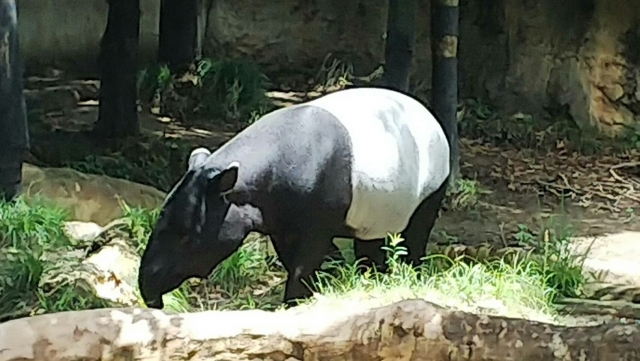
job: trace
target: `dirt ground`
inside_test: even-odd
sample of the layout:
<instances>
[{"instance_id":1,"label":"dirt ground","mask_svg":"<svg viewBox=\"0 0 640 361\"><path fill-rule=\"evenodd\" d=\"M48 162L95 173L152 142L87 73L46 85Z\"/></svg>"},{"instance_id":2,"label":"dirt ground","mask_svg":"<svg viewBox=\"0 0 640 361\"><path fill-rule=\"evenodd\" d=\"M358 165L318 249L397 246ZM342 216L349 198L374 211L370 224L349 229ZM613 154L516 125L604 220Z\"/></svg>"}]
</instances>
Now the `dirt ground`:
<instances>
[{"instance_id":1,"label":"dirt ground","mask_svg":"<svg viewBox=\"0 0 640 361\"><path fill-rule=\"evenodd\" d=\"M480 195L478 204L468 209L445 209L436 226L435 233L438 241L452 240L469 245L487 242L497 245L512 244L519 225L524 224L534 231L552 224L552 219L564 216L573 228L573 236L593 236L626 231L640 232L640 224L635 215L640 209L640 153L631 153L615 156L579 156L568 152L561 143L546 152L527 149L499 148L468 139L461 139L461 165L463 176L476 179L487 192ZM36 157L56 153L60 157L77 152L78 147L92 146L95 141L73 135L77 131L91 130L97 117L97 81L76 81L63 83L55 80L31 79L27 84L28 99L42 110L41 116L30 116L33 152ZM148 110L142 110L140 116L143 132L186 139L195 147L204 145L214 149L234 135L233 131L204 126L186 128L167 118L151 114ZM314 94L274 91L269 94L280 105L290 105L321 94Z\"/></svg>"}]
</instances>

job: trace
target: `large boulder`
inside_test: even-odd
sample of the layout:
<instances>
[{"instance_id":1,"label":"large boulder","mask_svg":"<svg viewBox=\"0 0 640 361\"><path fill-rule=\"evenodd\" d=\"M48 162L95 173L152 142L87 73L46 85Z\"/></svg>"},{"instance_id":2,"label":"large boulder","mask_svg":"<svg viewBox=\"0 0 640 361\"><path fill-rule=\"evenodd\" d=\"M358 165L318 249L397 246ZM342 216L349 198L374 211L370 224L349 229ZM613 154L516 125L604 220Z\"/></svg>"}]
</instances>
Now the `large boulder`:
<instances>
[{"instance_id":1,"label":"large boulder","mask_svg":"<svg viewBox=\"0 0 640 361\"><path fill-rule=\"evenodd\" d=\"M150 209L160 207L166 194L150 186L125 180L99 175L85 174L69 168L42 168L25 163L23 170L23 192L27 202L39 196L45 197L71 213L71 218L76 221L91 222L104 225L123 216L122 201L131 207L139 207Z\"/></svg>"}]
</instances>

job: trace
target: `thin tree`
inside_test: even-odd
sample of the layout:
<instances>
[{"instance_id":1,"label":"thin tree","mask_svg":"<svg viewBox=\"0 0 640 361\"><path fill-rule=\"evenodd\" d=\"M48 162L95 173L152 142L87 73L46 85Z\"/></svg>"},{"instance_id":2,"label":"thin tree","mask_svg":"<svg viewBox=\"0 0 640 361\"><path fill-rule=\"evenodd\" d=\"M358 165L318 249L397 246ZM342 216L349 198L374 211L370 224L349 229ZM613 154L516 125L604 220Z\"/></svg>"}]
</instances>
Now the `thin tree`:
<instances>
[{"instance_id":1,"label":"thin tree","mask_svg":"<svg viewBox=\"0 0 640 361\"><path fill-rule=\"evenodd\" d=\"M160 30L159 37L158 62L169 64L170 69L179 71L191 64L195 60L197 48L198 6L199 0L161 0Z\"/></svg>"},{"instance_id":2,"label":"thin tree","mask_svg":"<svg viewBox=\"0 0 640 361\"><path fill-rule=\"evenodd\" d=\"M383 82L386 87L406 92L408 91L409 83L409 75L413 57L414 50L416 22L417 4L417 0L389 0L387 23L387 32L385 44L385 62Z\"/></svg>"},{"instance_id":3,"label":"thin tree","mask_svg":"<svg viewBox=\"0 0 640 361\"><path fill-rule=\"evenodd\" d=\"M451 176L450 180L453 185L459 175L459 152L457 119L458 87L457 53L459 30L459 0L431 0L431 37L432 59L432 96L431 107L435 114L440 120L448 136L451 150Z\"/></svg>"},{"instance_id":4,"label":"thin tree","mask_svg":"<svg viewBox=\"0 0 640 361\"><path fill-rule=\"evenodd\" d=\"M140 24L140 0L107 0L109 4L108 18L106 28L102 38L99 59L101 76L99 117L93 131L99 135L110 138L121 137L139 134L140 130L137 108L137 94L136 81L138 66L138 56Z\"/></svg>"},{"instance_id":5,"label":"thin tree","mask_svg":"<svg viewBox=\"0 0 640 361\"><path fill-rule=\"evenodd\" d=\"M20 52L17 11L15 0L0 0L0 199L6 201L11 200L19 194L22 177L22 168L25 157L30 148L27 124L25 100L23 93L23 63Z\"/></svg>"}]
</instances>

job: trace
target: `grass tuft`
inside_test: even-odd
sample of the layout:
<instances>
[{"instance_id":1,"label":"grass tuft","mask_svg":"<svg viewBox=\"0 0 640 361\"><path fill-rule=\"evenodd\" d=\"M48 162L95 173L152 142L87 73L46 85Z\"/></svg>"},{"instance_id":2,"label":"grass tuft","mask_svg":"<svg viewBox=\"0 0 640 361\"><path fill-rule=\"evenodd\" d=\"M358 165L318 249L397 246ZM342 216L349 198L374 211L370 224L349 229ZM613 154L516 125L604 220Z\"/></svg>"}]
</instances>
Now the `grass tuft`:
<instances>
[{"instance_id":1,"label":"grass tuft","mask_svg":"<svg viewBox=\"0 0 640 361\"><path fill-rule=\"evenodd\" d=\"M389 256L387 263L389 267L387 274L368 269L362 273L357 263L351 264L333 264L328 272L319 272L317 281L312 285L317 294L313 299L302 302L302 306L315 305L330 308L347 308L378 307L405 299L420 298L448 307L469 312L491 314L539 320L552 320L556 316L551 300L552 291L541 277L524 264L508 264L502 261L485 264L480 263L469 264L456 260L447 259L449 267L443 268L434 266L433 258L444 258L440 255L429 256L423 266L413 268L400 260L406 250L401 244L404 240L398 235L393 235L386 249Z\"/></svg>"},{"instance_id":2,"label":"grass tuft","mask_svg":"<svg viewBox=\"0 0 640 361\"><path fill-rule=\"evenodd\" d=\"M458 210L471 209L475 207L480 199L481 195L489 192L481 186L480 182L474 179L459 178L456 182L455 187L451 187L447 192L449 197L452 209Z\"/></svg>"},{"instance_id":3,"label":"grass tuft","mask_svg":"<svg viewBox=\"0 0 640 361\"><path fill-rule=\"evenodd\" d=\"M562 298L577 298L583 295L584 290L587 280L584 270L584 264L588 251L584 254L576 254L572 251L571 244L572 229L566 221L552 217L549 224L541 224L539 235L533 235L526 225L520 225L515 237L523 246L529 246L534 250L529 257L520 261L528 264L534 272L542 277L553 292L551 296L552 301Z\"/></svg>"},{"instance_id":4,"label":"grass tuft","mask_svg":"<svg viewBox=\"0 0 640 361\"><path fill-rule=\"evenodd\" d=\"M147 244L150 235L159 217L161 210L160 208L150 210L140 207L131 207L123 202L121 206L123 210L123 218L127 218L130 222L130 234L131 240L134 243L136 252L141 256Z\"/></svg>"}]
</instances>

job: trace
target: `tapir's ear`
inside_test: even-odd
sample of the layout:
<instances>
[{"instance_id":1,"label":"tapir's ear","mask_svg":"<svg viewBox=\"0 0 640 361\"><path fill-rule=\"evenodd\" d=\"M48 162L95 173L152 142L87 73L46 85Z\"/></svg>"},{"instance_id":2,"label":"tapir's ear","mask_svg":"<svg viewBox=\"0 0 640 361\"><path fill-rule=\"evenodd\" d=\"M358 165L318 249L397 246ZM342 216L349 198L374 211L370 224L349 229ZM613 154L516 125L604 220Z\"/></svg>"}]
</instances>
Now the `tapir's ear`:
<instances>
[{"instance_id":1,"label":"tapir's ear","mask_svg":"<svg viewBox=\"0 0 640 361\"><path fill-rule=\"evenodd\" d=\"M188 170L192 170L203 163L211 154L211 153L208 149L203 147L199 147L199 148L194 149L191 153L188 160Z\"/></svg>"},{"instance_id":2,"label":"tapir's ear","mask_svg":"<svg viewBox=\"0 0 640 361\"><path fill-rule=\"evenodd\" d=\"M231 191L235 185L237 181L238 177L239 163L237 162L232 162L218 175L219 179L218 185L218 189L221 194L223 194Z\"/></svg>"}]
</instances>

